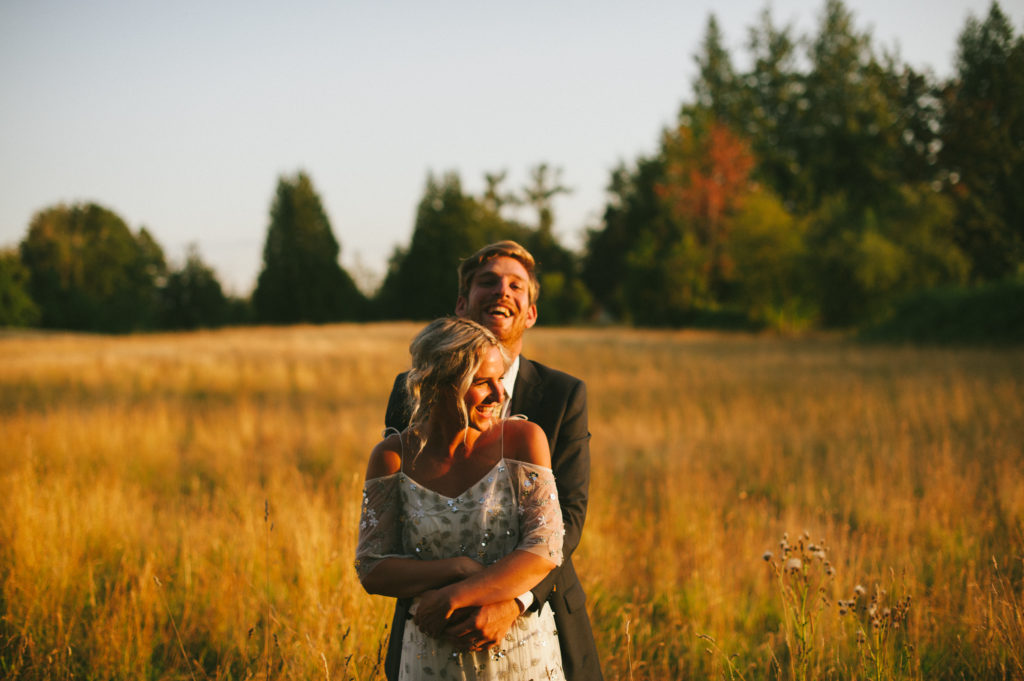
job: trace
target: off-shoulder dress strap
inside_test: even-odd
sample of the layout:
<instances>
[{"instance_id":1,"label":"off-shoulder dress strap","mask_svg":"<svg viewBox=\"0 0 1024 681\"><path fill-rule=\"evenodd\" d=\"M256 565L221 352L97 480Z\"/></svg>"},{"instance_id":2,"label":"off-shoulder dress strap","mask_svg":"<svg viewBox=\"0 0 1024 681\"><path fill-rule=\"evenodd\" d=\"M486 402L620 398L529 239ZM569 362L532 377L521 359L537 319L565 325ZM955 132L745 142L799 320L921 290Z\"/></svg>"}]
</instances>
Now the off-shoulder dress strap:
<instances>
[{"instance_id":1,"label":"off-shoulder dress strap","mask_svg":"<svg viewBox=\"0 0 1024 681\"><path fill-rule=\"evenodd\" d=\"M404 473L405 456L404 455L404 439L400 430L394 427L387 427L383 432L383 437L386 438L390 435L394 434L394 435L398 436L400 446L399 456L400 454L400 471Z\"/></svg>"}]
</instances>

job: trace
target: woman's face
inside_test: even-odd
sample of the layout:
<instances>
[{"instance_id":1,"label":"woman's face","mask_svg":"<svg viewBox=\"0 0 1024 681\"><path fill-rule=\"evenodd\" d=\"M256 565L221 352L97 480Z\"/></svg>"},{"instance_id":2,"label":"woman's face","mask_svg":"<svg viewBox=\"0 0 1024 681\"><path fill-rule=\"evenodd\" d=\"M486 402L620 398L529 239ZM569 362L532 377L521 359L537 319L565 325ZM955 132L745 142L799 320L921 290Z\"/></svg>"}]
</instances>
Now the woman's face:
<instances>
[{"instance_id":1,"label":"woman's face","mask_svg":"<svg viewBox=\"0 0 1024 681\"><path fill-rule=\"evenodd\" d=\"M505 368L502 356L497 347L490 347L484 351L481 363L463 400L469 419L469 427L482 431L488 429L501 416L501 409L504 399L504 387L501 381Z\"/></svg>"}]
</instances>

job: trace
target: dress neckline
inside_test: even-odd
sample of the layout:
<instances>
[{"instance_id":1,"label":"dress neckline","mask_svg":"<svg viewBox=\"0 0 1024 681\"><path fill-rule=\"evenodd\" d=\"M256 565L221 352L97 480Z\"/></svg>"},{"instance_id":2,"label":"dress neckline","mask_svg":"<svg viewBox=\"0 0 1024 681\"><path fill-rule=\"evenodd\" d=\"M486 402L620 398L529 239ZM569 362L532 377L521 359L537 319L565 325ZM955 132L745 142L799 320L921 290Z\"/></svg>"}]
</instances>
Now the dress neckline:
<instances>
[{"instance_id":1,"label":"dress neckline","mask_svg":"<svg viewBox=\"0 0 1024 681\"><path fill-rule=\"evenodd\" d=\"M505 464L506 460L502 457L475 482L470 485L457 495L453 496L448 496L438 491L426 486L413 478L403 470L399 470L398 473L417 487L433 494L446 500L456 500L465 495L485 481L501 466Z\"/></svg>"}]
</instances>

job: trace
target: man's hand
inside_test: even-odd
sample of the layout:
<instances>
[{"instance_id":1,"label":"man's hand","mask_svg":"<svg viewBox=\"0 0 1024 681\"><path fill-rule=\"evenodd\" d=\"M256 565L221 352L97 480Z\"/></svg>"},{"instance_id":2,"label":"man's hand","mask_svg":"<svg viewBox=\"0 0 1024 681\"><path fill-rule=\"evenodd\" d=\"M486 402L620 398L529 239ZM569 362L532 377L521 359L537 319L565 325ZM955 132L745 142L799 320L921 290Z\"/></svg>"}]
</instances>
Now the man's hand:
<instances>
[{"instance_id":1,"label":"man's hand","mask_svg":"<svg viewBox=\"0 0 1024 681\"><path fill-rule=\"evenodd\" d=\"M469 650L486 650L500 643L520 614L520 606L517 600L510 600L479 607L462 608L452 614L441 635L458 649Z\"/></svg>"}]
</instances>

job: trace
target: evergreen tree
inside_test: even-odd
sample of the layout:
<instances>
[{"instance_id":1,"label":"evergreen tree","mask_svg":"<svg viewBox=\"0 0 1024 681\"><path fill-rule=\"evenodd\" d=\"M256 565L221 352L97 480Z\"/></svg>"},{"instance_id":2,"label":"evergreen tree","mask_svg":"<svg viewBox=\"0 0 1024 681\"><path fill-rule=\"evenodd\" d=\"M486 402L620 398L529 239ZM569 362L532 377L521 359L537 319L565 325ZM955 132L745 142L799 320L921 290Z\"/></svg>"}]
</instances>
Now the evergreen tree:
<instances>
[{"instance_id":1,"label":"evergreen tree","mask_svg":"<svg viewBox=\"0 0 1024 681\"><path fill-rule=\"evenodd\" d=\"M489 221L492 227L498 218L493 212L487 211L474 199L463 192L461 181L457 173L448 171L439 178L429 173L423 196L419 202L413 234L408 249L396 249L390 261L388 271L380 291L378 301L385 317L424 320L452 313L455 307L458 287L457 269L460 259L468 256L485 243L484 227Z\"/></svg>"},{"instance_id":2,"label":"evergreen tree","mask_svg":"<svg viewBox=\"0 0 1024 681\"><path fill-rule=\"evenodd\" d=\"M740 85L729 54L723 43L723 37L716 18L712 13L708 19L700 50L695 59L698 69L698 75L693 84L695 101L692 107L684 107L682 114L684 125L692 122L685 120L691 108L709 113L713 119L732 126L744 115L741 111Z\"/></svg>"},{"instance_id":3,"label":"evergreen tree","mask_svg":"<svg viewBox=\"0 0 1024 681\"><path fill-rule=\"evenodd\" d=\"M806 77L806 106L801 108L800 128L806 132L796 150L802 174L799 184L807 193L794 197L796 206L810 218L807 233L810 273L814 281L823 323L832 326L850 326L870 321L886 311L896 298L922 287L963 280L963 255L951 240L949 203L935 193L938 103L928 79L899 64L894 56L878 57L872 49L870 35L855 28L852 15L839 0L827 0L817 36L809 44L810 69Z\"/></svg>"},{"instance_id":4,"label":"evergreen tree","mask_svg":"<svg viewBox=\"0 0 1024 681\"><path fill-rule=\"evenodd\" d=\"M800 126L800 112L807 104L803 79L796 66L796 52L797 42L790 27L779 28L774 26L769 9L764 9L759 24L750 29L748 44L753 66L752 72L743 78L744 86L741 96L742 114L739 120L725 121L749 140L759 161L755 174L782 197L794 197L807 194L807 189L798 185L802 175L797 151L798 141L804 133Z\"/></svg>"},{"instance_id":5,"label":"evergreen tree","mask_svg":"<svg viewBox=\"0 0 1024 681\"><path fill-rule=\"evenodd\" d=\"M660 308L656 301L650 301L650 310L643 301L636 301L632 287L627 290L626 282L630 275L629 254L639 247L639 242L670 234L670 222L664 204L658 196L656 188L664 176L664 162L659 157L645 158L641 157L632 169L621 163L613 172L607 190L608 197L602 221L602 228L588 230L585 253L582 264L582 279L602 314L613 319L628 321L648 318Z\"/></svg>"},{"instance_id":6,"label":"evergreen tree","mask_svg":"<svg viewBox=\"0 0 1024 681\"><path fill-rule=\"evenodd\" d=\"M280 178L270 213L270 220L263 255L263 266L253 296L253 306L257 321L273 323L322 322L359 319L365 315L365 300L350 276L339 264L340 248L318 195L307 173L299 172L296 176Z\"/></svg>"},{"instance_id":7,"label":"evergreen tree","mask_svg":"<svg viewBox=\"0 0 1024 681\"><path fill-rule=\"evenodd\" d=\"M942 88L927 74L918 72L907 65L902 65L890 60L886 65L883 76L888 99L892 102L895 115L895 129L902 132L899 137L900 147L893 152L898 162L895 171L903 182L911 184L931 184L938 191L940 178L939 153L941 149Z\"/></svg>"},{"instance_id":8,"label":"evergreen tree","mask_svg":"<svg viewBox=\"0 0 1024 681\"><path fill-rule=\"evenodd\" d=\"M957 205L957 241L970 258L973 278L978 281L998 279L1021 272L1024 267L1024 103L1024 36L1014 36L1013 28L997 3L993 3L984 22L971 17L959 37L956 62L957 76L944 92L945 116L943 120L941 162L947 172L949 193Z\"/></svg>"},{"instance_id":9,"label":"evergreen tree","mask_svg":"<svg viewBox=\"0 0 1024 681\"><path fill-rule=\"evenodd\" d=\"M870 35L857 29L852 14L840 0L827 0L817 34L811 41L808 52L810 69L805 79L805 103L798 124L802 134L797 146L798 163L804 176L800 184L808 194L796 198L803 207L812 209L832 195L847 195L854 205L872 205L889 198L900 178L898 173L901 130L898 126L897 104L889 99L884 83L887 73L872 51Z\"/></svg>"},{"instance_id":10,"label":"evergreen tree","mask_svg":"<svg viewBox=\"0 0 1024 681\"><path fill-rule=\"evenodd\" d=\"M162 249L145 229L134 235L121 218L112 212L95 204L90 203L70 206L60 205L36 213L21 246L22 261L30 272L30 293L42 312L40 322L43 327L112 332L122 332L154 328L159 314L159 290L166 272Z\"/></svg>"}]
</instances>

